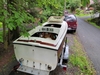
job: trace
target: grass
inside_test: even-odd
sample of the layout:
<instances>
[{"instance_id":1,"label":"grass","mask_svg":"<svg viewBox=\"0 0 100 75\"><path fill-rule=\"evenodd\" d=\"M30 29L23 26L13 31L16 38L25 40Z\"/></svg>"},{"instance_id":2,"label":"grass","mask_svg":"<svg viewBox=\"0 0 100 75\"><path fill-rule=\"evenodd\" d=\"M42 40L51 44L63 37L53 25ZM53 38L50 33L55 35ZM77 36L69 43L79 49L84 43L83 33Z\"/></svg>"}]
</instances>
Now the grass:
<instances>
[{"instance_id":1,"label":"grass","mask_svg":"<svg viewBox=\"0 0 100 75\"><path fill-rule=\"evenodd\" d=\"M86 11L82 10L78 10L77 12L76 10L76 16L81 17L86 16L90 16L92 14L92 10L91 13L89 13Z\"/></svg>"},{"instance_id":2,"label":"grass","mask_svg":"<svg viewBox=\"0 0 100 75\"><path fill-rule=\"evenodd\" d=\"M92 63L88 58L82 47L82 46L79 41L78 42L76 35L74 38L74 44L71 48L71 50L73 50L72 54L70 54L69 61L70 59L69 64L70 64L74 67L72 68L77 67L78 71L76 71L75 75L97 75L95 74L96 72L93 66L92 67Z\"/></svg>"},{"instance_id":3,"label":"grass","mask_svg":"<svg viewBox=\"0 0 100 75\"><path fill-rule=\"evenodd\" d=\"M96 25L95 23L91 21L92 18L88 19L86 21L97 28L100 29L100 26Z\"/></svg>"},{"instance_id":4,"label":"grass","mask_svg":"<svg viewBox=\"0 0 100 75\"><path fill-rule=\"evenodd\" d=\"M87 14L79 13L81 14L75 14L79 17L88 16L91 14Z\"/></svg>"}]
</instances>

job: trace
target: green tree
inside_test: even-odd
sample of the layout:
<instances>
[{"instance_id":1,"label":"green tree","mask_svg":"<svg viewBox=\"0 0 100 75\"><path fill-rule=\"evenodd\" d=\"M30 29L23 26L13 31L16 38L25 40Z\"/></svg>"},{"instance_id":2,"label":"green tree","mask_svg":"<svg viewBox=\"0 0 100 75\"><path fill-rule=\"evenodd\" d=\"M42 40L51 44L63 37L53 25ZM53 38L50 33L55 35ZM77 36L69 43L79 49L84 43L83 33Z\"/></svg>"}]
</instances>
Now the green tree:
<instances>
[{"instance_id":1,"label":"green tree","mask_svg":"<svg viewBox=\"0 0 100 75\"><path fill-rule=\"evenodd\" d=\"M94 13L98 12L99 13L100 13L100 2L98 0L94 0L94 4L93 5L94 9ZM100 15L99 15L99 16L100 16Z\"/></svg>"},{"instance_id":2,"label":"green tree","mask_svg":"<svg viewBox=\"0 0 100 75\"><path fill-rule=\"evenodd\" d=\"M66 4L67 2L66 6L67 5L66 7L72 11L70 12L75 12L75 10L81 6L81 1L79 0L67 0Z\"/></svg>"},{"instance_id":3,"label":"green tree","mask_svg":"<svg viewBox=\"0 0 100 75\"><path fill-rule=\"evenodd\" d=\"M82 7L83 6L87 6L90 2L90 0L81 0Z\"/></svg>"},{"instance_id":4,"label":"green tree","mask_svg":"<svg viewBox=\"0 0 100 75\"><path fill-rule=\"evenodd\" d=\"M3 37L4 49L7 50L8 46L9 45L11 40L14 38L14 39L19 37L19 29L20 27L23 34L24 32L26 36L27 34L25 28L23 25L23 23L28 23L31 19L32 21L32 17L29 15L31 14L29 14L25 11L23 6L21 5L24 5L20 3L20 0L15 1L17 0L4 0L6 1L2 0L0 3L1 8L0 9L1 9L0 14L1 15L3 16L0 18L0 20L3 24Z\"/></svg>"},{"instance_id":5,"label":"green tree","mask_svg":"<svg viewBox=\"0 0 100 75\"><path fill-rule=\"evenodd\" d=\"M0 18L0 20L3 24L3 37L4 47L6 50L7 46L7 42L6 29L6 22L5 21L7 17L7 11L4 10L7 10L6 3L6 1L2 0L0 2L0 8L1 12L0 10L0 15L4 15Z\"/></svg>"},{"instance_id":6,"label":"green tree","mask_svg":"<svg viewBox=\"0 0 100 75\"><path fill-rule=\"evenodd\" d=\"M37 6L42 9L43 13L42 11L42 14L38 15L41 19L42 21L40 22L43 22L47 20L47 18L51 16L52 15L63 15L63 13L64 1L62 0L39 0L36 2L36 6ZM63 4L63 5L62 6L62 4Z\"/></svg>"}]
</instances>

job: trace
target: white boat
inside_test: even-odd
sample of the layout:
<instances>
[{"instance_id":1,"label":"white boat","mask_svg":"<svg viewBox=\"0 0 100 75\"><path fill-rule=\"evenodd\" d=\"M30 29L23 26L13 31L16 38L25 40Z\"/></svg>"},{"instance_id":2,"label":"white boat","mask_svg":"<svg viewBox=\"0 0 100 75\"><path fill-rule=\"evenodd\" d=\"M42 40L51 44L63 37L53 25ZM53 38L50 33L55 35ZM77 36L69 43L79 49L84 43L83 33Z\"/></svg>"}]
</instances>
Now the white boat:
<instances>
[{"instance_id":1,"label":"white boat","mask_svg":"<svg viewBox=\"0 0 100 75\"><path fill-rule=\"evenodd\" d=\"M32 31L29 31L30 36L26 37L22 36L17 39L13 42L14 46L14 50L15 54L17 60L20 64L19 68L16 70L28 73L35 75L49 75L49 72L55 69L58 63L59 58L60 59L62 52L63 49L64 51L66 36L68 26L66 22L64 20L63 22L63 17L61 16L51 16L48 20L47 22L43 23L43 25L41 26L37 26L36 28L31 30Z\"/></svg>"}]
</instances>

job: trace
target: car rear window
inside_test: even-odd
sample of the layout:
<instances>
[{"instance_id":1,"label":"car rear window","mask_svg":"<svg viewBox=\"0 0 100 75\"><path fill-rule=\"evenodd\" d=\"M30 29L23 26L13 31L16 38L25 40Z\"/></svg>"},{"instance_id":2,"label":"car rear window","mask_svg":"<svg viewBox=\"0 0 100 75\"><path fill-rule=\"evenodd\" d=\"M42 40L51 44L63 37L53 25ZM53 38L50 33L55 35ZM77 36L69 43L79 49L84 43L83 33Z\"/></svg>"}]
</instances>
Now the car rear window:
<instances>
[{"instance_id":1,"label":"car rear window","mask_svg":"<svg viewBox=\"0 0 100 75\"><path fill-rule=\"evenodd\" d=\"M64 21L67 21L72 20L76 21L78 19L73 15L67 15L66 17L65 15Z\"/></svg>"}]
</instances>

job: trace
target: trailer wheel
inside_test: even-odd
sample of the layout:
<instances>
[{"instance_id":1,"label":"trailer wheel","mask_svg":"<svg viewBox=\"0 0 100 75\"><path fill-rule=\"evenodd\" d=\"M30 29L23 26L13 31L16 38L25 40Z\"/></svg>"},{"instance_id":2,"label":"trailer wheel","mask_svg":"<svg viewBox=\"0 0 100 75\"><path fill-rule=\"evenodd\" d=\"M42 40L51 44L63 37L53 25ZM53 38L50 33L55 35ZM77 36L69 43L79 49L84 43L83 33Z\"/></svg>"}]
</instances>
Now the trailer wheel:
<instances>
[{"instance_id":1,"label":"trailer wheel","mask_svg":"<svg viewBox=\"0 0 100 75\"><path fill-rule=\"evenodd\" d=\"M67 59L63 59L63 64L69 63L67 62L70 60Z\"/></svg>"}]
</instances>

